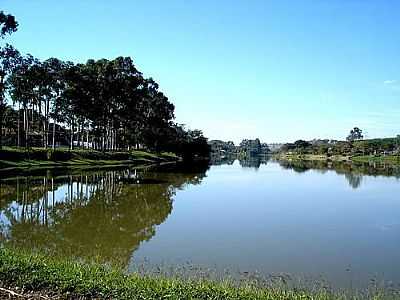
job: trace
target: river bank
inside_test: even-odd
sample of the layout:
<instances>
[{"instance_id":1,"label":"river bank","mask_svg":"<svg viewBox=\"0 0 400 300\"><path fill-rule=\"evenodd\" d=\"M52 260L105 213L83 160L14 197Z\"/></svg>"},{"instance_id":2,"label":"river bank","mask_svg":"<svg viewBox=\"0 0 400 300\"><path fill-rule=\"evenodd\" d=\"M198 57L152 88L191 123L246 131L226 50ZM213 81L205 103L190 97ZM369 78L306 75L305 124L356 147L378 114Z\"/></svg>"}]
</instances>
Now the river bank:
<instances>
[{"instance_id":1,"label":"river bank","mask_svg":"<svg viewBox=\"0 0 400 300\"><path fill-rule=\"evenodd\" d=\"M292 154L281 153L275 154L272 157L277 160L292 160L315 161L322 161L345 162L362 162L366 163L370 162L381 163L400 164L400 156L389 155L385 156L382 155L378 156L371 155L361 156L355 156L335 155L329 156L325 155L305 154Z\"/></svg>"},{"instance_id":2,"label":"river bank","mask_svg":"<svg viewBox=\"0 0 400 300\"><path fill-rule=\"evenodd\" d=\"M7 148L0 151L0 170L51 167L64 167L87 166L118 166L133 165L137 166L158 163L180 161L179 157L171 153L154 153L143 151L117 152L104 152L89 150L64 150L60 149L56 150L48 150L36 148L30 149L29 151L12 148Z\"/></svg>"},{"instance_id":3,"label":"river bank","mask_svg":"<svg viewBox=\"0 0 400 300\"><path fill-rule=\"evenodd\" d=\"M65 259L50 258L42 255L7 249L0 249L0 295L7 295L16 299L28 296L32 299L44 299L48 298L57 299L172 299L282 299L290 300L305 299L323 300L338 299L396 299L397 294L385 295L384 291L377 290L368 294L355 294L349 298L343 294L331 292L323 289L311 292L299 290L288 290L283 287L260 288L249 282L241 285L236 285L229 281L215 282L207 280L185 280L177 278L166 278L146 276L135 274L126 275L122 271L101 265L80 263Z\"/></svg>"}]
</instances>

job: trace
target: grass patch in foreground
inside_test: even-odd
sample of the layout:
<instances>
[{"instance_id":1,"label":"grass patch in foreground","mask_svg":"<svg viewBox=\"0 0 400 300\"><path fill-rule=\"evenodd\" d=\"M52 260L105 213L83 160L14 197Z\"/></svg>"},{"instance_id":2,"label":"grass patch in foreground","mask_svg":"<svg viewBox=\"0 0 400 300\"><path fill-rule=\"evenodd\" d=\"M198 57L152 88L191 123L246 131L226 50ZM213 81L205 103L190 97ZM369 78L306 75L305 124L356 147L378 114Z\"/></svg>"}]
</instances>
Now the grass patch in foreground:
<instances>
[{"instance_id":1,"label":"grass patch in foreground","mask_svg":"<svg viewBox=\"0 0 400 300\"><path fill-rule=\"evenodd\" d=\"M319 291L312 294L305 291L298 290L286 291L281 288L258 288L248 284L238 287L229 282L215 282L204 280L193 281L169 278L158 278L146 276L142 277L136 274L126 275L118 270L94 264L83 264L61 259L51 258L41 255L22 252L18 250L0 249L0 283L12 287L18 287L32 291L45 291L61 295L67 294L71 297L103 298L112 299L240 299L297 300L304 299L317 300L340 299L396 299L397 294L388 298L381 293L370 295L349 296L334 294L324 290Z\"/></svg>"}]
</instances>

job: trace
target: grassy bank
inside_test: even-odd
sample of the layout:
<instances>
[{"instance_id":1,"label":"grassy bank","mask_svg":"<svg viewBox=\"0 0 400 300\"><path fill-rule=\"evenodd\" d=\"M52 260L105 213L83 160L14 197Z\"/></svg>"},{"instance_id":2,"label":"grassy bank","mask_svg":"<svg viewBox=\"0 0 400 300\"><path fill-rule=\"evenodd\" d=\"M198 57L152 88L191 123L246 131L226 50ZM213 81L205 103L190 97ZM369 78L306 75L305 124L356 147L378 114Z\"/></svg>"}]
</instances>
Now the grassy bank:
<instances>
[{"instance_id":1,"label":"grassy bank","mask_svg":"<svg viewBox=\"0 0 400 300\"><path fill-rule=\"evenodd\" d=\"M353 161L360 162L372 162L383 163L400 164L400 156L391 155L381 156L375 156L372 155L368 156L357 156L352 158Z\"/></svg>"},{"instance_id":2,"label":"grassy bank","mask_svg":"<svg viewBox=\"0 0 400 300\"><path fill-rule=\"evenodd\" d=\"M19 294L32 293L51 296L76 298L83 297L90 299L94 298L107 299L246 299L290 300L311 299L317 300L340 299L395 299L400 294L394 294L386 297L383 292L374 291L374 293L349 296L331 293L323 290L312 293L299 290L287 291L282 288L258 288L249 283L238 286L228 282L216 282L201 280L193 281L168 278L142 277L136 274L126 275L118 270L93 264L82 264L62 259L51 258L40 255L5 249L0 249L0 282L2 287L10 292L16 290Z\"/></svg>"},{"instance_id":3,"label":"grassy bank","mask_svg":"<svg viewBox=\"0 0 400 300\"><path fill-rule=\"evenodd\" d=\"M37 148L30 149L29 151L21 149L10 148L6 148L0 151L0 169L9 168L53 167L62 166L69 167L67 166L92 165L100 166L105 165L137 165L173 161L178 160L178 157L173 154L167 153L158 153L158 154L142 151L118 152L104 152L89 150L72 150L72 151L65 149L49 150Z\"/></svg>"},{"instance_id":4,"label":"grassy bank","mask_svg":"<svg viewBox=\"0 0 400 300\"><path fill-rule=\"evenodd\" d=\"M277 154L273 155L274 158L280 160L278 159L291 160L296 160L317 161L326 161L328 160L340 162L341 161L351 161L351 159L349 156L337 155L330 156L324 155L304 154L288 154L282 153L284 154Z\"/></svg>"},{"instance_id":5,"label":"grassy bank","mask_svg":"<svg viewBox=\"0 0 400 300\"><path fill-rule=\"evenodd\" d=\"M273 156L275 159L292 160L316 161L324 161L347 162L352 162L350 161L359 162L374 162L381 163L400 164L400 156L395 156L391 155L383 156L384 155L378 156L371 155L367 156L351 156L337 155L329 156L325 155L303 154L277 154Z\"/></svg>"}]
</instances>

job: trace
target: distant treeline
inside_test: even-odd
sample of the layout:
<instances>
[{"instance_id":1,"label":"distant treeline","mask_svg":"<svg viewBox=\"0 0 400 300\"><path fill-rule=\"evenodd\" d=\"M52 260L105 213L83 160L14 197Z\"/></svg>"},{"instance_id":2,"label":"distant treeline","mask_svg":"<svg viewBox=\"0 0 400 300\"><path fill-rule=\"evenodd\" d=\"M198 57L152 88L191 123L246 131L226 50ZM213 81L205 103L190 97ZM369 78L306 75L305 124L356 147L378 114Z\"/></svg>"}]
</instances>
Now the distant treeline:
<instances>
[{"instance_id":1,"label":"distant treeline","mask_svg":"<svg viewBox=\"0 0 400 300\"><path fill-rule=\"evenodd\" d=\"M279 152L287 153L302 154L329 155L395 155L400 154L400 136L394 138L371 139L361 140L349 140L345 141L325 140L319 140L309 141L299 140L293 143L284 144L279 150Z\"/></svg>"},{"instance_id":2,"label":"distant treeline","mask_svg":"<svg viewBox=\"0 0 400 300\"><path fill-rule=\"evenodd\" d=\"M30 55L23 55L11 45L6 44L0 48L0 148L3 144L23 147L40 146L45 148L66 145L72 149L75 146L105 151L126 150L139 147L157 151L170 151L186 156L207 156L209 152L207 140L199 130L186 130L182 125L174 123L174 106L160 90L158 84L151 78L145 78L136 68L131 57L118 57L112 60L102 59L97 60L91 59L84 63L75 63L53 58L41 61ZM1 38L16 31L18 25L14 17L0 12Z\"/></svg>"},{"instance_id":3,"label":"distant treeline","mask_svg":"<svg viewBox=\"0 0 400 300\"><path fill-rule=\"evenodd\" d=\"M270 150L269 146L265 143L261 143L259 139L257 138L253 140L251 139L246 139L242 140L240 144L237 146L231 141L226 142L219 140L212 140L208 142L211 148L212 153L216 155L229 155L252 156L268 154Z\"/></svg>"},{"instance_id":4,"label":"distant treeline","mask_svg":"<svg viewBox=\"0 0 400 300\"><path fill-rule=\"evenodd\" d=\"M361 129L355 126L345 140L315 139L310 141L302 140L298 140L293 143L277 144L273 144L261 143L258 138L253 140L245 139L237 146L231 141L211 140L209 143L213 155L231 156L244 155L250 156L273 153L292 154L300 155L304 154L333 156L334 155L350 156L385 155L400 155L400 135L393 138L369 139L364 139Z\"/></svg>"}]
</instances>

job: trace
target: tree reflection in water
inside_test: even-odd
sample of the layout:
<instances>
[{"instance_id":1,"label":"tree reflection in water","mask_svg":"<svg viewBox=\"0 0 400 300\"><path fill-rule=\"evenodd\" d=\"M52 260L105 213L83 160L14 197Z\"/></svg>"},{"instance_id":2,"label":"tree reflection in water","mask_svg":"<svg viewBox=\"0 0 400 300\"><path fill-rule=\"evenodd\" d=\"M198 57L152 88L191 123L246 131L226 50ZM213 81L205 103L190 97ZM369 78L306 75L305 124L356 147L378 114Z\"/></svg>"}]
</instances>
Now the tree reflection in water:
<instances>
[{"instance_id":1,"label":"tree reflection in water","mask_svg":"<svg viewBox=\"0 0 400 300\"><path fill-rule=\"evenodd\" d=\"M243 156L235 154L230 154L232 155L219 156L221 155L215 155L211 157L211 164L214 165L231 165L237 160L238 160L241 167L246 168L252 168L256 170L259 169L262 164L266 165L270 159L270 156L264 155L245 155Z\"/></svg>"},{"instance_id":2,"label":"tree reflection in water","mask_svg":"<svg viewBox=\"0 0 400 300\"><path fill-rule=\"evenodd\" d=\"M383 176L400 178L400 166L392 164L378 163L374 162L372 163L350 162L328 161L293 160L273 160L276 162L284 169L290 169L297 173L303 173L312 170L322 173L329 171L333 171L340 175L344 175L350 186L354 189L359 188L362 184L363 176ZM266 165L271 160L271 156L244 156L232 155L230 156L216 156L212 157L211 162L212 165L232 165L237 159L242 168L251 168L257 171L262 165Z\"/></svg>"},{"instance_id":3,"label":"tree reflection in water","mask_svg":"<svg viewBox=\"0 0 400 300\"><path fill-rule=\"evenodd\" d=\"M391 164L364 163L346 162L321 161L283 160L277 160L280 166L285 169L290 169L298 173L302 173L311 170L317 170L324 173L330 170L335 172L340 175L344 175L349 184L354 190L361 186L364 176L383 176L400 178L400 166Z\"/></svg>"},{"instance_id":4,"label":"tree reflection in water","mask_svg":"<svg viewBox=\"0 0 400 300\"><path fill-rule=\"evenodd\" d=\"M182 168L177 171L136 170L86 171L60 176L54 176L49 172L40 176L22 176L0 180L0 239L3 244L42 251L52 254L88 259L94 259L101 262L110 262L123 266L127 265L129 258L142 242L150 239L155 235L156 226L164 222L172 210L173 199L176 189L180 189L189 184L199 184L205 175L208 166L202 166L194 171Z\"/></svg>"}]
</instances>

